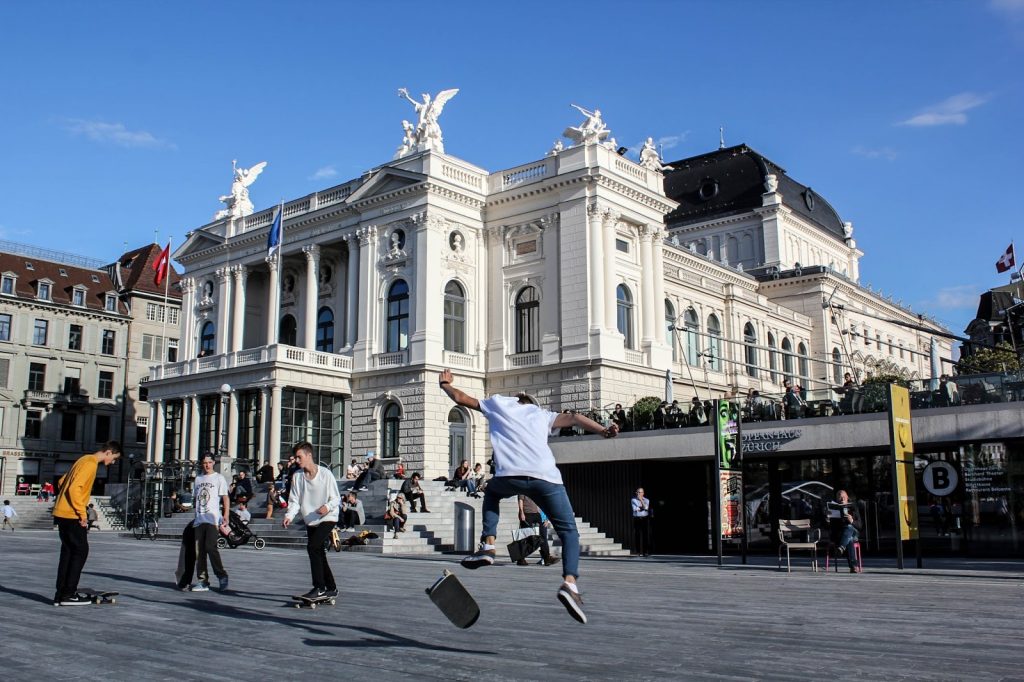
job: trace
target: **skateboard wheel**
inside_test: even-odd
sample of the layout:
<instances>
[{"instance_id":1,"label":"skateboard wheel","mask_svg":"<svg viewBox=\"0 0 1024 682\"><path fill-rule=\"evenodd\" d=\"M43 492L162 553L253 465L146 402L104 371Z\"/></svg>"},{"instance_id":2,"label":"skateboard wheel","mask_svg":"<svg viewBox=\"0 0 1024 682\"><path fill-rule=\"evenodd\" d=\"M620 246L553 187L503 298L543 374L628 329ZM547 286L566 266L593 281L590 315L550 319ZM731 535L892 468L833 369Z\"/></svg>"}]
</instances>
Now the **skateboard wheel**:
<instances>
[{"instance_id":1,"label":"skateboard wheel","mask_svg":"<svg viewBox=\"0 0 1024 682\"><path fill-rule=\"evenodd\" d=\"M329 602L329 604L333 606L336 605L336 600L334 599L330 599Z\"/></svg>"},{"instance_id":2,"label":"skateboard wheel","mask_svg":"<svg viewBox=\"0 0 1024 682\"><path fill-rule=\"evenodd\" d=\"M111 598L109 603L111 604L115 604L116 602L116 598Z\"/></svg>"},{"instance_id":3,"label":"skateboard wheel","mask_svg":"<svg viewBox=\"0 0 1024 682\"><path fill-rule=\"evenodd\" d=\"M266 542L263 538L259 538L254 541L254 548L258 550L262 550L266 546Z\"/></svg>"},{"instance_id":4,"label":"skateboard wheel","mask_svg":"<svg viewBox=\"0 0 1024 682\"><path fill-rule=\"evenodd\" d=\"M310 606L311 609L314 610L317 608L317 604L315 603L311 603Z\"/></svg>"},{"instance_id":5,"label":"skateboard wheel","mask_svg":"<svg viewBox=\"0 0 1024 682\"><path fill-rule=\"evenodd\" d=\"M301 608L301 603L297 603L293 605L296 607L294 608Z\"/></svg>"}]
</instances>

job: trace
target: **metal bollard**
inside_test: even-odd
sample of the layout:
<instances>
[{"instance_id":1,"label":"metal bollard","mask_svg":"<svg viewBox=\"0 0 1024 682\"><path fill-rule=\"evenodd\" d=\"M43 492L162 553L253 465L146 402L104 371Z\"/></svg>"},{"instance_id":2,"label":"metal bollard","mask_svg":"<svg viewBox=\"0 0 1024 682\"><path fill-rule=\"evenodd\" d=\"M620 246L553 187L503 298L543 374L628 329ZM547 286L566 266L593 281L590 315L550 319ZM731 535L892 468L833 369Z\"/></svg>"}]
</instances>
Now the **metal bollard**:
<instances>
[{"instance_id":1,"label":"metal bollard","mask_svg":"<svg viewBox=\"0 0 1024 682\"><path fill-rule=\"evenodd\" d=\"M475 544L475 509L471 505L461 502L456 502L454 506L454 527L455 551L460 552L469 552L473 551Z\"/></svg>"}]
</instances>

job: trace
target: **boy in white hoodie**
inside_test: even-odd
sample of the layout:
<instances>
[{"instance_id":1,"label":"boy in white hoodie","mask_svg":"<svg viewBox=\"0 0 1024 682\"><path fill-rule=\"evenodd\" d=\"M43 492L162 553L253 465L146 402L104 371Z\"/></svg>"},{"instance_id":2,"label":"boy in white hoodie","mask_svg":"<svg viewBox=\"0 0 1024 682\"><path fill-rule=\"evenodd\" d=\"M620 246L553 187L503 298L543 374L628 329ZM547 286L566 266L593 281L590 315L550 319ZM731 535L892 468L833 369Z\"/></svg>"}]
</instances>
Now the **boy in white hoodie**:
<instances>
[{"instance_id":1,"label":"boy in white hoodie","mask_svg":"<svg viewBox=\"0 0 1024 682\"><path fill-rule=\"evenodd\" d=\"M292 476L287 512L283 520L283 527L287 528L298 514L302 516L307 532L307 552L309 556L313 588L301 596L310 599L336 597L338 593L334 577L327 560L325 542L338 521L340 501L340 495L336 480L330 470L317 464L314 458L312 443L302 442L293 446L292 450L300 468Z\"/></svg>"}]
</instances>

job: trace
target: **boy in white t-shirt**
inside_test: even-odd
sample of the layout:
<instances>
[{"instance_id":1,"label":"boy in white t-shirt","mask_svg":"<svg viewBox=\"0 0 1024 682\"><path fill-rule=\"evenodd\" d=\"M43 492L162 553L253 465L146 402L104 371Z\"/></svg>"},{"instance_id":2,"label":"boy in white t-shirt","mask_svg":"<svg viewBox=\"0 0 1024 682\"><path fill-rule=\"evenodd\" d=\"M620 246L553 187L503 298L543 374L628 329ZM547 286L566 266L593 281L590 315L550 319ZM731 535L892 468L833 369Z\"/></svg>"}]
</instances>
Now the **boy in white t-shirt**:
<instances>
[{"instance_id":1,"label":"boy in white t-shirt","mask_svg":"<svg viewBox=\"0 0 1024 682\"><path fill-rule=\"evenodd\" d=\"M576 426L592 433L600 433L605 437L615 437L619 430L615 424L607 428L580 414L552 412L534 405L524 393L514 397L494 395L481 401L452 386L453 374L446 368L439 377L440 388L457 404L483 413L488 419L495 471L485 490L483 508L483 529L480 547L476 553L462 559L463 566L473 569L494 564L495 557L495 536L499 518L499 502L505 498L523 494L532 499L550 520L562 543L563 582L557 594L559 600L574 618L585 624L586 618L576 581L578 577L579 537L571 505L547 440L553 430Z\"/></svg>"},{"instance_id":2,"label":"boy in white t-shirt","mask_svg":"<svg viewBox=\"0 0 1024 682\"><path fill-rule=\"evenodd\" d=\"M4 500L2 509L3 521L3 528L9 527L13 533L15 529L14 524L14 518L17 517L17 513L11 505L9 500Z\"/></svg>"},{"instance_id":3,"label":"boy in white t-shirt","mask_svg":"<svg viewBox=\"0 0 1024 682\"><path fill-rule=\"evenodd\" d=\"M196 573L197 581L189 589L196 592L208 591L210 587L207 566L207 556L219 581L219 589L223 591L227 590L229 581L227 573L223 566L217 545L217 541L221 533L226 535L229 531L228 522L230 507L227 482L222 475L214 471L214 457L208 453L201 458L202 474L196 477L193 487L193 500L195 515L193 525L197 547Z\"/></svg>"}]
</instances>

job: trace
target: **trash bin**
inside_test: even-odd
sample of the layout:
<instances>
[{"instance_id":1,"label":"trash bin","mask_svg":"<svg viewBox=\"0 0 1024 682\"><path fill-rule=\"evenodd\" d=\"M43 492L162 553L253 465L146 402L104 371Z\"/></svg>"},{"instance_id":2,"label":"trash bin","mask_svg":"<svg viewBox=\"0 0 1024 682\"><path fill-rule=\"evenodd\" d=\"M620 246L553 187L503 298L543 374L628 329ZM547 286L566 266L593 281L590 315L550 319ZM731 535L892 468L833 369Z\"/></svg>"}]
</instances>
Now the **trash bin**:
<instances>
[{"instance_id":1,"label":"trash bin","mask_svg":"<svg viewBox=\"0 0 1024 682\"><path fill-rule=\"evenodd\" d=\"M475 510L471 505L461 502L456 502L454 509L454 527L455 551L460 552L469 552L473 551L475 543Z\"/></svg>"}]
</instances>

